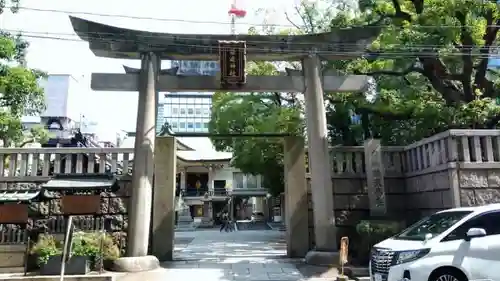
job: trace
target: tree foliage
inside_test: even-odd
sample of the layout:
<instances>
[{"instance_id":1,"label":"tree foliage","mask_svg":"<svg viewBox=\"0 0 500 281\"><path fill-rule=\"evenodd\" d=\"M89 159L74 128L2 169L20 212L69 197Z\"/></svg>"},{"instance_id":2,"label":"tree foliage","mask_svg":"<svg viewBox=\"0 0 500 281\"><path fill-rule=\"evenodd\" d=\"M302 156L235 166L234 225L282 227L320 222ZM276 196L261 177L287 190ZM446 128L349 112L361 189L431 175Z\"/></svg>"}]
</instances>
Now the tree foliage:
<instances>
[{"instance_id":1,"label":"tree foliage","mask_svg":"<svg viewBox=\"0 0 500 281\"><path fill-rule=\"evenodd\" d=\"M380 138L385 145L404 145L446 130L456 128L495 128L499 126L500 108L496 101L500 101L500 72L487 66L491 55L497 52L497 41L500 24L500 9L495 0L379 0L347 0L334 2L325 0L303 1L294 8L299 22L293 21L291 15L286 16L296 28L295 33L308 34L355 26L380 29L380 36L368 46L365 56L353 59L324 62L324 67L337 70L341 74L365 74L373 77L371 90L366 93L325 93L328 129L332 144L361 145L364 139L372 137ZM222 124L239 128L264 131L258 126L241 126L236 124L245 124L247 117L251 122L267 124L261 128L268 129L271 114L254 109L246 111L228 102L222 112L228 112L234 107L233 116L242 117L233 121L228 113L224 122L213 120L211 130L217 132ZM264 168L264 158L251 158L255 150L260 151L269 141L246 140L245 145L226 144L218 148L232 148L238 157L248 156L243 170L258 173ZM217 101L214 107L214 119L226 113L218 113ZM301 128L301 125L293 123L293 128ZM282 156L277 152L278 164ZM298 116L293 122L302 122ZM265 159L271 158L272 150Z\"/></svg>"},{"instance_id":2,"label":"tree foliage","mask_svg":"<svg viewBox=\"0 0 500 281\"><path fill-rule=\"evenodd\" d=\"M26 67L25 59L28 43L22 39L21 35L13 35L4 31L0 31L0 139L4 147L9 147L15 145L23 145L29 142L46 139L47 135L43 128L33 128L28 135L24 134L21 120L22 116L39 114L45 109L45 102L43 90L38 83L38 79L46 76L43 72ZM11 12L16 12L20 1L0 1L0 12L3 12L7 5L10 5Z\"/></svg>"},{"instance_id":3,"label":"tree foliage","mask_svg":"<svg viewBox=\"0 0 500 281\"><path fill-rule=\"evenodd\" d=\"M212 116L209 125L210 134L230 134L253 133L261 134L270 133L283 133L302 134L302 124L300 116L300 111L296 105L297 103L293 96L280 93L247 93L241 94L226 92L214 93L212 104ZM244 173L263 176L263 185L272 193L277 194L283 190L283 143L281 138L261 136L263 137L240 137L230 138L212 137L212 141L217 150L232 151L233 155L232 165L239 169ZM274 64L266 62L250 63L248 73L254 75L272 75L277 73Z\"/></svg>"},{"instance_id":4,"label":"tree foliage","mask_svg":"<svg viewBox=\"0 0 500 281\"><path fill-rule=\"evenodd\" d=\"M361 0L359 13L345 12L337 14L331 21L329 28L349 27L354 25L371 26L375 25L382 30L380 35L369 47L367 56L353 60L332 62L329 64L345 73L373 75L376 86L376 94L372 94L372 99L367 98L366 94L327 94L331 105L329 109L330 133L334 138L340 136L342 140L361 140L365 137L374 136L380 138L387 144L406 144L451 128L496 128L500 119L500 108L494 101L500 94L498 86L499 80L488 68L488 59L494 50L500 22L500 15L496 1L449 0L401 0ZM336 119L341 112L354 112L363 117L359 124L342 124L350 130L342 131Z\"/></svg>"}]
</instances>

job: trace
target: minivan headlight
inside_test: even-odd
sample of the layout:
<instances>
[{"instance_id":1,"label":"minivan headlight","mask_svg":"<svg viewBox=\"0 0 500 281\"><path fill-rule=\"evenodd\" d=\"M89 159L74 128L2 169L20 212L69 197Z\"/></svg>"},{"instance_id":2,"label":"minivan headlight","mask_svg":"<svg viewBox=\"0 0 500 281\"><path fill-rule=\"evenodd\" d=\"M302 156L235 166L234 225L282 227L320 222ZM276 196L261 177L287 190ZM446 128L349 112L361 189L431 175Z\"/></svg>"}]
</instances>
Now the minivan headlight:
<instances>
[{"instance_id":1,"label":"minivan headlight","mask_svg":"<svg viewBox=\"0 0 500 281\"><path fill-rule=\"evenodd\" d=\"M418 249L420 250L415 250L403 251L397 252L395 262L397 265L413 261L421 258L426 255L430 252L430 249Z\"/></svg>"}]
</instances>

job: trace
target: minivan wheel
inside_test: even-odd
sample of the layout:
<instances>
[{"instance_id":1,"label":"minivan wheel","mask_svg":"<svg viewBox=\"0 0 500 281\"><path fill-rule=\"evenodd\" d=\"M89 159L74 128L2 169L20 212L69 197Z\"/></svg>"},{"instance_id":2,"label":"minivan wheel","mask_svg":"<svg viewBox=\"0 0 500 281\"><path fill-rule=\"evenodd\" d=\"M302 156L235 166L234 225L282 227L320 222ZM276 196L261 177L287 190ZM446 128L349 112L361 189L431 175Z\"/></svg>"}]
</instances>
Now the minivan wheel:
<instances>
[{"instance_id":1,"label":"minivan wheel","mask_svg":"<svg viewBox=\"0 0 500 281\"><path fill-rule=\"evenodd\" d=\"M467 278L460 270L456 269L443 269L445 270L440 270L433 272L433 273L429 279L429 281L467 281Z\"/></svg>"},{"instance_id":2,"label":"minivan wheel","mask_svg":"<svg viewBox=\"0 0 500 281\"><path fill-rule=\"evenodd\" d=\"M460 280L452 274L444 274L439 276L438 275L437 279L434 280L436 281L462 281Z\"/></svg>"}]
</instances>

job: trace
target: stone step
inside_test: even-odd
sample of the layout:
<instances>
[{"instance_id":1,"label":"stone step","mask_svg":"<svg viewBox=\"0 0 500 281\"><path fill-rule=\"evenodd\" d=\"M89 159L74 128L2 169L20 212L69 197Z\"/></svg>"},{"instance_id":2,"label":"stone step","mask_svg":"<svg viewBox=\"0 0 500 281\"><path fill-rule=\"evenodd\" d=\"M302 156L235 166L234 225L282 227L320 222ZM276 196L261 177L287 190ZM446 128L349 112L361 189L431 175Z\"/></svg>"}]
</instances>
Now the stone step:
<instances>
[{"instance_id":1,"label":"stone step","mask_svg":"<svg viewBox=\"0 0 500 281\"><path fill-rule=\"evenodd\" d=\"M247 221L243 222L241 221L237 221L239 222L236 222L238 230L238 231L253 230L269 230L271 229L267 223L265 222L251 222Z\"/></svg>"}]
</instances>

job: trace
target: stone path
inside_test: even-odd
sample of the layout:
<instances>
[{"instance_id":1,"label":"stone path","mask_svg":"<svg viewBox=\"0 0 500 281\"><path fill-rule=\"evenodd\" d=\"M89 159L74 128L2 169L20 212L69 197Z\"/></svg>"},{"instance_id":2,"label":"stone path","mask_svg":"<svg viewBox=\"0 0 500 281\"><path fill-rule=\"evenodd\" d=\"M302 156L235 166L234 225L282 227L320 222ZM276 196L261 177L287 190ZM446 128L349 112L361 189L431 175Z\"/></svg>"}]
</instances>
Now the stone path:
<instances>
[{"instance_id":1,"label":"stone path","mask_svg":"<svg viewBox=\"0 0 500 281\"><path fill-rule=\"evenodd\" d=\"M286 245L284 241L284 232L267 230L220 233L217 229L191 232L176 232L175 261L162 264L162 269L150 272L129 274L119 277L116 281L134 281L138 280L145 281L181 281L190 280L213 281L252 281L285 280L291 281L320 279L325 280L335 280L336 274L325 276L326 270L319 268L312 268L303 264L301 259L296 260L286 258Z\"/></svg>"},{"instance_id":2,"label":"stone path","mask_svg":"<svg viewBox=\"0 0 500 281\"><path fill-rule=\"evenodd\" d=\"M189 238L193 236L194 240L185 247L180 246L175 249L176 262L167 263L163 266L169 269L170 278L202 277L207 280L226 280L230 281L247 280L299 280L303 277L295 265L299 261L286 259L286 246L283 234L275 231L260 231L222 232L216 231L190 232L176 233L177 237Z\"/></svg>"}]
</instances>

